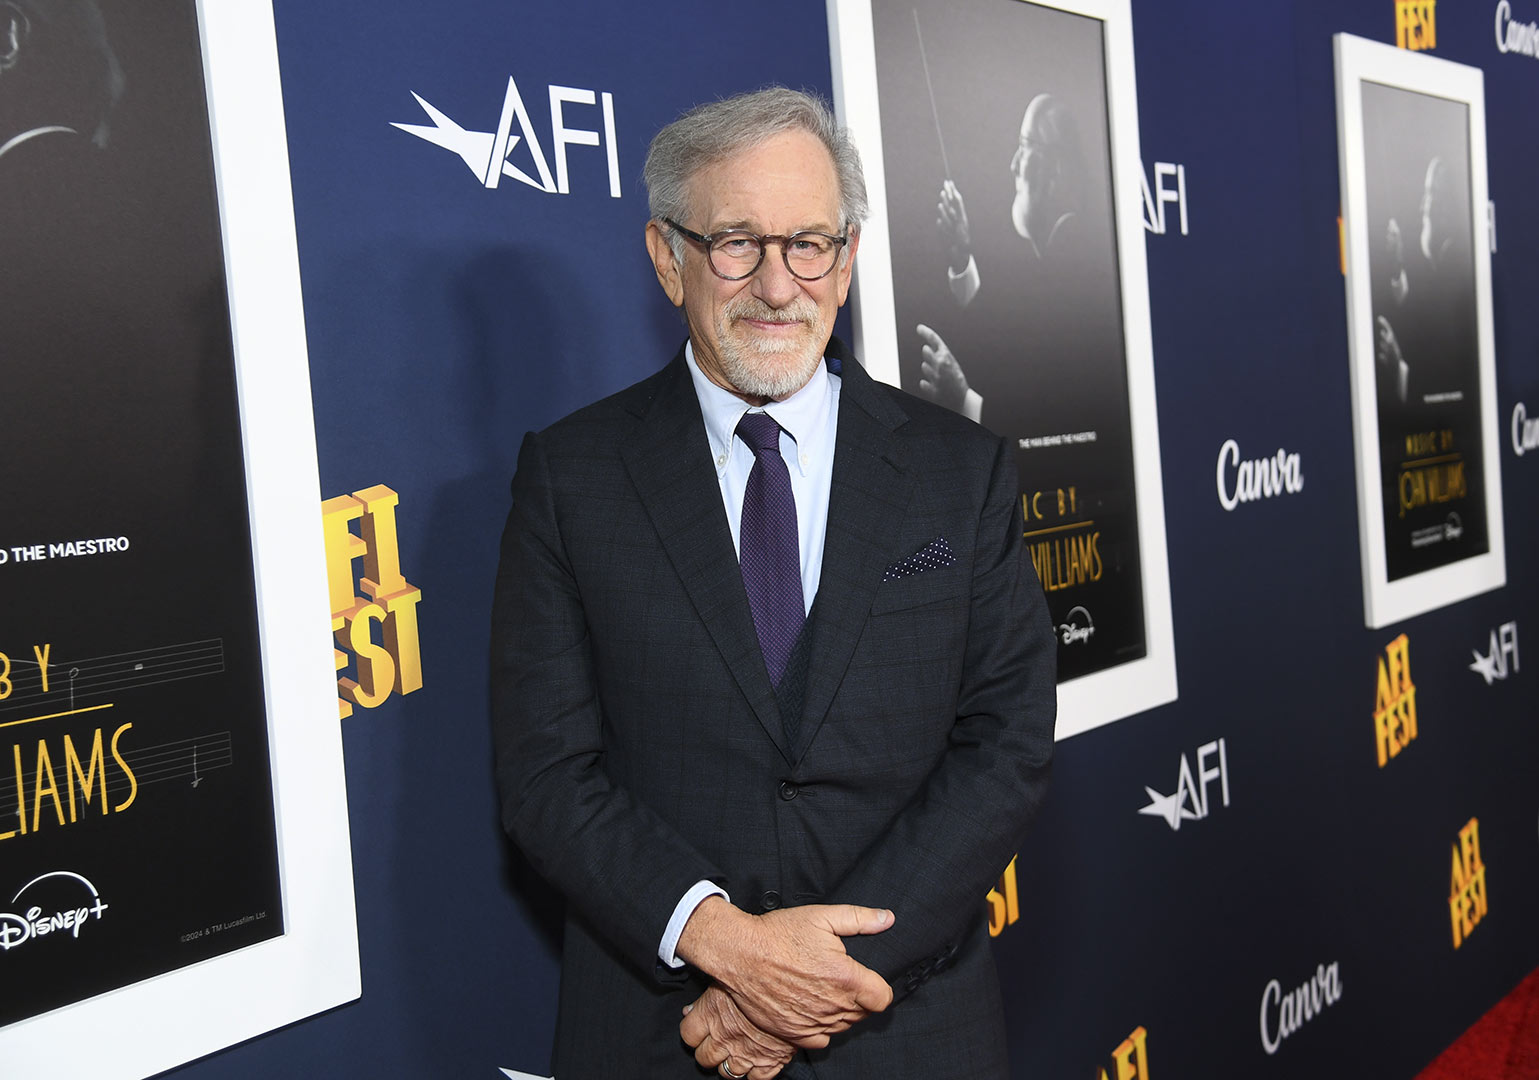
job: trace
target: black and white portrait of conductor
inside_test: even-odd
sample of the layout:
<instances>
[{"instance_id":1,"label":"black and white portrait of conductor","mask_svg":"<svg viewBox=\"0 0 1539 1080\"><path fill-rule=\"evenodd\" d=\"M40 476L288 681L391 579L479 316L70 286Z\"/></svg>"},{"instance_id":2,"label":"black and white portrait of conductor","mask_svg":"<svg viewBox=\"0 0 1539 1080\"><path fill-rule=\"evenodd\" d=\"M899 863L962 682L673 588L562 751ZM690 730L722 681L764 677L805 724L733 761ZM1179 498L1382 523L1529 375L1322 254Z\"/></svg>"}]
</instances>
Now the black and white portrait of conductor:
<instances>
[{"instance_id":1,"label":"black and white portrait of conductor","mask_svg":"<svg viewBox=\"0 0 1539 1080\"><path fill-rule=\"evenodd\" d=\"M110 43L100 9L94 0L0 0L0 170L16 169L22 147L35 141L51 144L79 141L98 149L106 148L110 137L112 112L124 92L124 74Z\"/></svg>"},{"instance_id":2,"label":"black and white portrait of conductor","mask_svg":"<svg viewBox=\"0 0 1539 1080\"><path fill-rule=\"evenodd\" d=\"M705 1076L1002 1080L1008 1076L1003 1015L982 900L1015 853L1047 789L1055 715L1055 648L1041 589L1025 551L1015 459L1008 444L955 413L873 381L831 329L850 287L868 204L857 151L820 99L772 87L693 108L656 134L643 171L650 199L645 248L665 298L682 312L687 337L653 376L524 438L502 545L492 624L493 717L503 824L526 855L568 902L553 1070L561 1080Z\"/></svg>"},{"instance_id":3,"label":"black and white portrait of conductor","mask_svg":"<svg viewBox=\"0 0 1539 1080\"><path fill-rule=\"evenodd\" d=\"M1083 257L1071 252L1081 241L1080 204L1086 181L1084 159L1074 115L1055 95L1043 92L1030 99L1020 125L1020 140L1008 164L1015 191L1009 206L1009 222L1026 247L1027 258L1045 265L1071 263ZM922 323L916 328L922 343L921 378L916 387L921 395L983 423L984 398L970 382L963 364L937 331ZM959 307L968 307L979 293L983 280L973 252L972 230L962 193L949 177L942 186L937 207L937 226L949 253L948 286ZM996 227L1003 223L990 218L984 227ZM1019 299L1031 305L1032 296Z\"/></svg>"}]
</instances>

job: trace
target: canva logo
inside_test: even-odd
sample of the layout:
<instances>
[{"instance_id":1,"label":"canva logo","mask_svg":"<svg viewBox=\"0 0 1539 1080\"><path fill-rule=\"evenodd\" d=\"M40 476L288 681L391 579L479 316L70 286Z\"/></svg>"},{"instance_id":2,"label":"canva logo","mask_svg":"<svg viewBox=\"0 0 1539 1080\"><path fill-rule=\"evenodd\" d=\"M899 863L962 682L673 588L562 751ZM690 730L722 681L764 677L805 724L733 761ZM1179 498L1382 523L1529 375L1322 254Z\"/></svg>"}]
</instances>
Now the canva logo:
<instances>
[{"instance_id":1,"label":"canva logo","mask_svg":"<svg viewBox=\"0 0 1539 1080\"><path fill-rule=\"evenodd\" d=\"M1178 780L1174 794L1165 795L1146 785L1145 790L1150 802L1138 811L1141 815L1162 817L1173 831L1178 831L1183 820L1202 820L1209 816L1212 806L1209 795L1209 786L1215 781L1219 782L1223 806L1228 808L1230 801L1225 740L1221 738L1204 744L1197 749L1197 768L1195 778L1186 753L1181 754L1178 769Z\"/></svg>"},{"instance_id":2,"label":"canva logo","mask_svg":"<svg viewBox=\"0 0 1539 1080\"><path fill-rule=\"evenodd\" d=\"M390 125L458 155L485 188L495 189L504 175L545 193L570 194L568 150L570 146L604 147L610 197L621 198L613 97L612 93L558 85L548 85L550 143L555 163L554 176L515 79L510 75L496 130L491 132L464 128L420 95L411 93L433 124L421 125L394 122ZM591 106L599 105L601 129L569 126L566 109L568 105ZM532 177L515 159L536 174Z\"/></svg>"},{"instance_id":3,"label":"canva logo","mask_svg":"<svg viewBox=\"0 0 1539 1080\"><path fill-rule=\"evenodd\" d=\"M1275 1054L1284 1040L1294 1034L1306 1023L1320 1015L1324 1009L1340 1000L1342 988L1338 961L1327 965L1321 964L1310 979L1285 994L1277 978L1268 982L1263 992L1260 1009L1260 1035L1262 1046L1268 1055Z\"/></svg>"},{"instance_id":4,"label":"canva logo","mask_svg":"<svg viewBox=\"0 0 1539 1080\"><path fill-rule=\"evenodd\" d=\"M1219 500L1226 511L1233 511L1240 504L1302 491L1304 484L1300 455L1280 448L1270 457L1242 461L1239 447L1235 439L1228 439L1222 445L1218 455L1215 478Z\"/></svg>"},{"instance_id":5,"label":"canva logo","mask_svg":"<svg viewBox=\"0 0 1539 1080\"><path fill-rule=\"evenodd\" d=\"M108 907L93 884L83 876L67 871L54 871L35 878L22 887L14 897L12 903L21 907L18 912L0 912L0 950L5 951L67 931L72 939L78 939L82 928L89 921L99 921ZM26 899L34 895L43 902L26 903Z\"/></svg>"},{"instance_id":6,"label":"canva logo","mask_svg":"<svg viewBox=\"0 0 1539 1080\"><path fill-rule=\"evenodd\" d=\"M1495 9L1495 35L1497 50L1502 53L1513 53L1539 59L1539 23L1533 22L1522 23L1513 19L1510 0L1499 0Z\"/></svg>"},{"instance_id":7,"label":"canva logo","mask_svg":"<svg viewBox=\"0 0 1539 1080\"><path fill-rule=\"evenodd\" d=\"M1511 424L1512 445L1515 454L1520 457L1526 453L1539 448L1539 419L1530 419L1527 414L1525 403L1519 402L1514 407Z\"/></svg>"}]
</instances>

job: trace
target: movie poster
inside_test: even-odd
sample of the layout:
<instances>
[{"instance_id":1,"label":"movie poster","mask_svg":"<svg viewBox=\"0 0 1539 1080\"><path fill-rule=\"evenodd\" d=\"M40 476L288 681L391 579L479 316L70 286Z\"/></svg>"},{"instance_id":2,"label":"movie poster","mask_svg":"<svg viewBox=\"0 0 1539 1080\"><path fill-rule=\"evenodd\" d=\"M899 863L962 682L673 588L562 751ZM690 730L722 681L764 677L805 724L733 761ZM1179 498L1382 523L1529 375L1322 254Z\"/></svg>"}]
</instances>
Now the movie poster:
<instances>
[{"instance_id":1,"label":"movie poster","mask_svg":"<svg viewBox=\"0 0 1539 1080\"><path fill-rule=\"evenodd\" d=\"M0 666L0 1027L284 934L272 782L232 333L197 12L193 0L149 5L109 0L46 7L18 0L0 83L0 292L7 300L0 332Z\"/></svg>"},{"instance_id":2,"label":"movie poster","mask_svg":"<svg viewBox=\"0 0 1539 1080\"><path fill-rule=\"evenodd\" d=\"M1337 40L1343 191L1366 613L1373 627L1452 602L1504 582L1494 411L1494 351L1491 344L1482 75L1477 69L1341 35Z\"/></svg>"},{"instance_id":3,"label":"movie poster","mask_svg":"<svg viewBox=\"0 0 1539 1080\"><path fill-rule=\"evenodd\" d=\"M1141 219L1119 220L1118 147L1113 144L1109 34L1115 29L1132 40L1117 4L1101 17L1019 0L918 0L900 5L869 4L872 49L879 130L886 251L865 236L856 273L863 353L883 352L872 323L883 315L869 300L872 273L890 272L895 377L901 388L969 417L1006 438L1015 449L1028 548L1057 630L1059 682L1068 683L1150 659L1169 620L1162 515L1145 504L1159 501L1157 444L1145 442L1154 425ZM1173 662L1165 690L1119 694L1119 704L1094 706L1105 720L1174 696ZM1127 312L1129 282L1138 290L1140 348L1134 349ZM858 133L861 115L846 62L842 97ZM1124 175L1137 191L1136 136ZM1128 231L1139 246L1136 266L1124 266ZM1130 56L1122 74L1126 107L1132 107ZM1147 400L1134 393L1133 371L1146 378ZM1143 410L1144 431L1136 434L1135 411ZM1080 714L1067 709L1064 716L1074 728ZM1121 118L1136 133L1136 116Z\"/></svg>"},{"instance_id":4,"label":"movie poster","mask_svg":"<svg viewBox=\"0 0 1539 1080\"><path fill-rule=\"evenodd\" d=\"M1488 551L1480 428L1480 394L1469 150L1469 108L1464 103L1369 81L1361 85L1375 350L1376 402L1387 578L1392 581Z\"/></svg>"}]
</instances>

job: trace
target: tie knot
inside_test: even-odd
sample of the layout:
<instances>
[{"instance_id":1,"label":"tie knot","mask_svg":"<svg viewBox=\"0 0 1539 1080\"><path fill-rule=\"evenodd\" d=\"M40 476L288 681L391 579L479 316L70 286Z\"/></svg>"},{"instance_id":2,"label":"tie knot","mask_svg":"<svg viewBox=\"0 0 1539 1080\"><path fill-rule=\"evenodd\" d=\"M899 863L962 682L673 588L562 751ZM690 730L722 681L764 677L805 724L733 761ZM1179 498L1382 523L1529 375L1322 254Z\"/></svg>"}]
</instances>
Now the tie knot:
<instances>
[{"instance_id":1,"label":"tie knot","mask_svg":"<svg viewBox=\"0 0 1539 1080\"><path fill-rule=\"evenodd\" d=\"M779 437L781 429L777 422L766 413L747 412L742 416L736 428L736 432L757 454L764 451L779 452Z\"/></svg>"}]
</instances>

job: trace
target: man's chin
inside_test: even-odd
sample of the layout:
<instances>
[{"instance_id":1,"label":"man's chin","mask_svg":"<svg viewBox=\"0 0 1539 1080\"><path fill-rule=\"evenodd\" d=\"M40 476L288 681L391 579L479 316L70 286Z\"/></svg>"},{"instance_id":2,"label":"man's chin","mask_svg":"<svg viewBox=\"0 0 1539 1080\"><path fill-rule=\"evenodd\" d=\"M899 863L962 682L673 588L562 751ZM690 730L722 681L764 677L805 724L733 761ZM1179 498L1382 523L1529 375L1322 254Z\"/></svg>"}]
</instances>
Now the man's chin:
<instances>
[{"instance_id":1,"label":"man's chin","mask_svg":"<svg viewBox=\"0 0 1539 1080\"><path fill-rule=\"evenodd\" d=\"M798 347L772 350L745 348L738 351L735 357L728 358L729 377L740 391L755 396L779 400L789 396L802 388L811 378L822 358L821 350L812 348L803 340L793 344Z\"/></svg>"}]
</instances>

